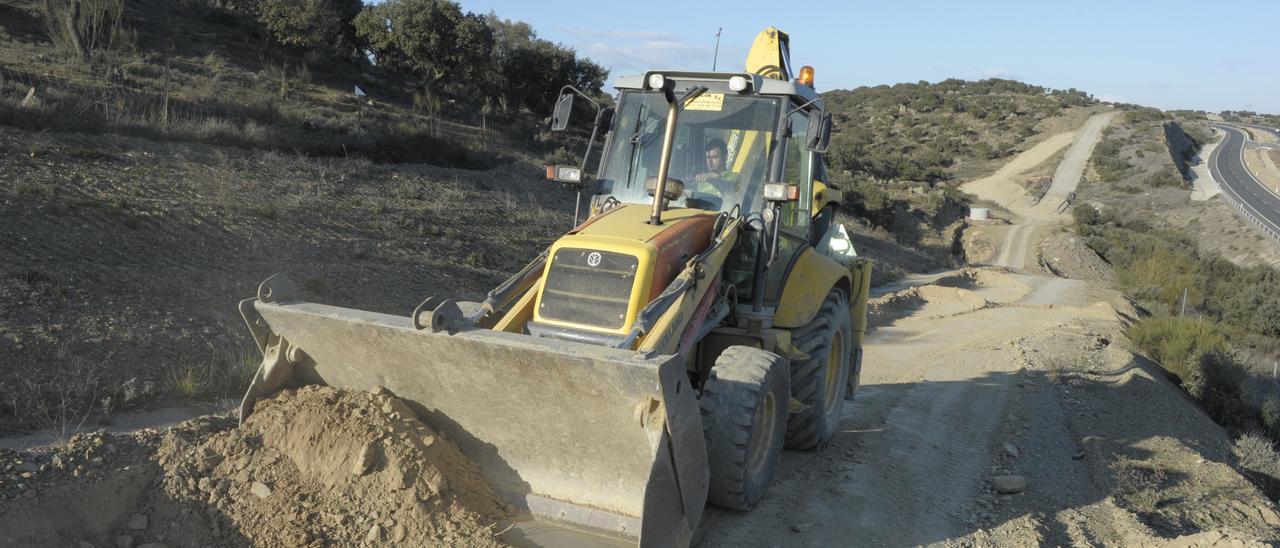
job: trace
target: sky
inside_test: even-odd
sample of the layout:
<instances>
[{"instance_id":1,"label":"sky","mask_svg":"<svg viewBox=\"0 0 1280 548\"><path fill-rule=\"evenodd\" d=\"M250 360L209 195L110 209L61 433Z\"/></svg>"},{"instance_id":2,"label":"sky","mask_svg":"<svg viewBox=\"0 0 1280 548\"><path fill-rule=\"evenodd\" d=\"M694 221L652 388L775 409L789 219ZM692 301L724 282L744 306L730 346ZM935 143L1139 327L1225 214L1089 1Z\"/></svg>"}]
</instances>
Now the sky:
<instances>
[{"instance_id":1,"label":"sky","mask_svg":"<svg viewBox=\"0 0 1280 548\"><path fill-rule=\"evenodd\" d=\"M463 10L530 22L540 37L571 47L612 71L610 79L651 69L711 70L718 29L722 29L717 64L718 70L740 70L755 34L772 25L790 34L793 66L814 65L818 91L907 82L1000 77L1053 88L1078 88L1102 100L1129 102L1165 109L1240 110L1280 113L1280 49L1275 42L1280 15L1280 1L1035 1L892 1L803 2L703 1L588 2L564 0L460 0Z\"/></svg>"}]
</instances>

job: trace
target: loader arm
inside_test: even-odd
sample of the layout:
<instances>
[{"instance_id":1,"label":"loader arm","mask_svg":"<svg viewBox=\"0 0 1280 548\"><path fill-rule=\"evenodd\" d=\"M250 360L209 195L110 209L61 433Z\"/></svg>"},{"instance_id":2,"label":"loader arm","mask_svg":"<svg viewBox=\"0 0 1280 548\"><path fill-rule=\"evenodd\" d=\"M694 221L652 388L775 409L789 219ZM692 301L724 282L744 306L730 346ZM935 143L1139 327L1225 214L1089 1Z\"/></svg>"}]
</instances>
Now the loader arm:
<instances>
[{"instance_id":1,"label":"loader arm","mask_svg":"<svg viewBox=\"0 0 1280 548\"><path fill-rule=\"evenodd\" d=\"M670 286L674 288L683 288L673 302L658 317L639 344L638 350L645 353L672 354L680 352L684 355L691 351L692 344L701 338L691 331L697 331L707 324L706 319L709 310L703 310L714 296L712 291L718 284L721 272L729 253L733 249L742 226L741 218L734 218L727 222L710 249L689 261L686 267Z\"/></svg>"}]
</instances>

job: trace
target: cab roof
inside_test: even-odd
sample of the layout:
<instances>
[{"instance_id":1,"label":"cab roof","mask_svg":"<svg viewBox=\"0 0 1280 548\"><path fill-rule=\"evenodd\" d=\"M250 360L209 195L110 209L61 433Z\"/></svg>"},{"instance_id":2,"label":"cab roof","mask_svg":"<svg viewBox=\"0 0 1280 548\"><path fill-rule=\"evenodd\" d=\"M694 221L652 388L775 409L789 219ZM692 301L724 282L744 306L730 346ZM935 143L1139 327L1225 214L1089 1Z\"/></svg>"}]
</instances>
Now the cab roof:
<instances>
[{"instance_id":1,"label":"cab roof","mask_svg":"<svg viewBox=\"0 0 1280 548\"><path fill-rule=\"evenodd\" d=\"M654 70L641 75L620 76L614 87L620 90L644 90L647 79L650 74L659 74L677 81L723 82L726 87L729 79L735 76L741 76L752 82L751 88L739 93L746 94L789 96L804 104L813 100L813 106L821 109L825 107L823 99L812 88L790 81L779 80L749 73L727 72L709 72L671 71Z\"/></svg>"}]
</instances>

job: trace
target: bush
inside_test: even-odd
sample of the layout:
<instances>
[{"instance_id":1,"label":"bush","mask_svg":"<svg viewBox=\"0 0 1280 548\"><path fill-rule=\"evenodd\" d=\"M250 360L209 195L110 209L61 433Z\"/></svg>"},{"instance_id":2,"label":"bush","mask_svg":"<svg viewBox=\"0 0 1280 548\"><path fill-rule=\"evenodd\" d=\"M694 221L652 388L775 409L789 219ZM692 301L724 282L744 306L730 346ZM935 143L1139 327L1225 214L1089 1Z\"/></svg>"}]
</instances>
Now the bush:
<instances>
[{"instance_id":1,"label":"bush","mask_svg":"<svg viewBox=\"0 0 1280 548\"><path fill-rule=\"evenodd\" d=\"M1182 177L1168 171L1162 170L1150 175L1145 182L1148 186L1155 187L1178 187L1184 184Z\"/></svg>"},{"instance_id":2,"label":"bush","mask_svg":"<svg viewBox=\"0 0 1280 548\"><path fill-rule=\"evenodd\" d=\"M1273 397L1269 397L1264 402L1260 410L1261 418L1264 426L1271 431L1280 433L1280 401Z\"/></svg>"},{"instance_id":3,"label":"bush","mask_svg":"<svg viewBox=\"0 0 1280 548\"><path fill-rule=\"evenodd\" d=\"M1204 379L1204 358L1212 353L1225 351L1226 337L1212 321L1199 318L1164 316L1148 318L1128 328L1126 334L1137 345L1167 370L1183 380L1184 384L1202 384Z\"/></svg>"},{"instance_id":4,"label":"bush","mask_svg":"<svg viewBox=\"0 0 1280 548\"><path fill-rule=\"evenodd\" d=\"M137 36L127 27L124 12L124 0L43 0L41 9L48 37L57 47L87 60L91 52L133 46Z\"/></svg>"},{"instance_id":5,"label":"bush","mask_svg":"<svg viewBox=\"0 0 1280 548\"><path fill-rule=\"evenodd\" d=\"M283 45L304 48L331 48L338 44L349 41L351 22L361 9L361 2L357 0L261 0L257 10L258 19L277 41Z\"/></svg>"},{"instance_id":6,"label":"bush","mask_svg":"<svg viewBox=\"0 0 1280 548\"><path fill-rule=\"evenodd\" d=\"M1103 182L1115 182L1124 179L1133 167L1120 155L1124 143L1118 139L1112 138L1105 138L1095 146L1091 160L1094 168Z\"/></svg>"},{"instance_id":7,"label":"bush","mask_svg":"<svg viewBox=\"0 0 1280 548\"><path fill-rule=\"evenodd\" d=\"M1276 479L1280 479L1280 454L1277 453L1271 440L1263 432L1251 431L1243 434L1235 442L1233 452L1236 456L1240 467L1253 472L1266 475Z\"/></svg>"},{"instance_id":8,"label":"bush","mask_svg":"<svg viewBox=\"0 0 1280 548\"><path fill-rule=\"evenodd\" d=\"M1200 296L1200 287L1198 275L1198 262L1192 251L1184 249L1155 248L1141 250L1139 255L1116 270L1116 280L1118 287L1139 300L1162 304L1172 310L1178 308L1185 292L1187 301L1194 307Z\"/></svg>"},{"instance_id":9,"label":"bush","mask_svg":"<svg viewBox=\"0 0 1280 548\"><path fill-rule=\"evenodd\" d=\"M1099 224L1102 219L1101 213L1091 205L1085 204L1073 208L1072 214L1074 221L1077 226L1090 226Z\"/></svg>"}]
</instances>

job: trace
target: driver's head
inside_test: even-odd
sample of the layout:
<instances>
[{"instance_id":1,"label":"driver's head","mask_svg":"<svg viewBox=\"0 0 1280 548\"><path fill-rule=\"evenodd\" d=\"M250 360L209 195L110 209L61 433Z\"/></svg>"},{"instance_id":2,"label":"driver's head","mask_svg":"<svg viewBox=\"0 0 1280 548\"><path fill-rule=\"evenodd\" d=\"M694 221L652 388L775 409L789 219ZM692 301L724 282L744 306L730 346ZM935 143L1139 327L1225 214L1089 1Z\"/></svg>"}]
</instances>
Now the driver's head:
<instances>
[{"instance_id":1,"label":"driver's head","mask_svg":"<svg viewBox=\"0 0 1280 548\"><path fill-rule=\"evenodd\" d=\"M708 171L719 173L724 171L727 150L725 142L719 139L714 138L708 141L706 148L706 167Z\"/></svg>"}]
</instances>

